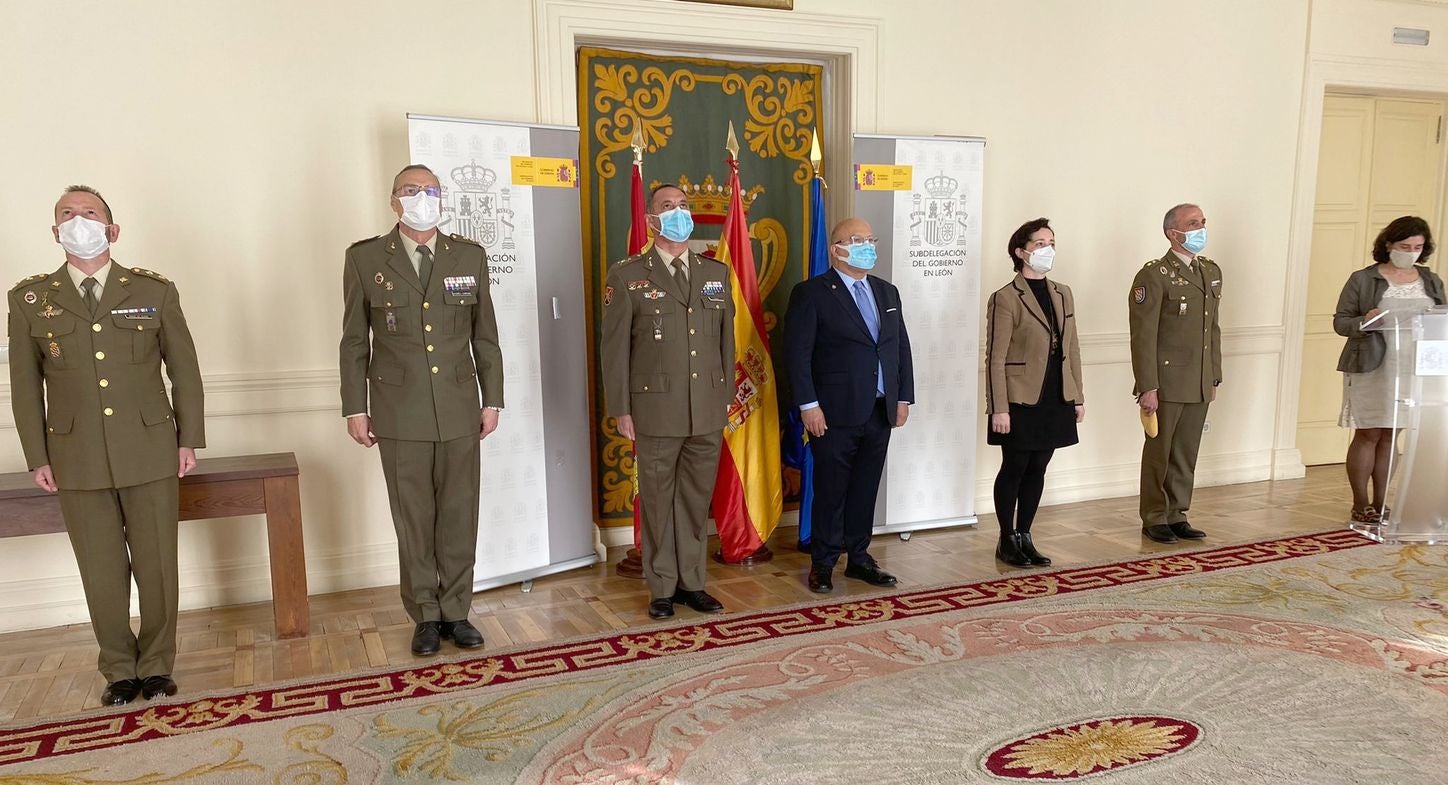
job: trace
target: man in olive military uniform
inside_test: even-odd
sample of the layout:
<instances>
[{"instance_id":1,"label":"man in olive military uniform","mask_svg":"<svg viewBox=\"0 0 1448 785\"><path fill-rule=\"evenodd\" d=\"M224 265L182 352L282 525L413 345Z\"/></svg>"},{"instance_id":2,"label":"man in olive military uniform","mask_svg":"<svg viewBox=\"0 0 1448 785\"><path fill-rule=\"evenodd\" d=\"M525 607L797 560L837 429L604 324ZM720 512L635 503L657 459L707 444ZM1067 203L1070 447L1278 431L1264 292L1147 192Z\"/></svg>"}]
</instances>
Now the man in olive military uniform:
<instances>
[{"instance_id":1,"label":"man in olive military uniform","mask_svg":"<svg viewBox=\"0 0 1448 785\"><path fill-rule=\"evenodd\" d=\"M54 235L65 251L66 263L54 272L21 280L9 293L10 372L14 418L28 466L38 486L58 495L100 650L97 667L108 682L101 701L112 706L177 692L171 676L176 656L178 480L196 466L195 450L205 446L202 383L195 348L182 312L176 286L157 273L113 263L109 249L121 233L104 198L87 186L70 186L56 204ZM140 636L131 633L129 613L132 576L140 592ZM172 400L168 400L161 377L162 363L172 382Z\"/></svg>"},{"instance_id":2,"label":"man in olive military uniform","mask_svg":"<svg viewBox=\"0 0 1448 785\"><path fill-rule=\"evenodd\" d=\"M693 227L686 194L674 185L663 185L651 194L648 222L656 236L652 251L617 262L607 274L602 325L602 367L608 414L617 418L619 434L635 442L640 489L643 566L651 597L649 614L653 619L672 616L675 601L702 612L720 612L723 605L704 591L708 543L707 514L714 485L728 403L734 396L734 312L729 270L725 264L690 251L687 243Z\"/></svg>"},{"instance_id":3,"label":"man in olive military uniform","mask_svg":"<svg viewBox=\"0 0 1448 785\"><path fill-rule=\"evenodd\" d=\"M1158 417L1158 434L1145 440L1141 471L1140 510L1144 535L1159 542L1204 538L1206 533L1191 526L1186 517L1193 491L1195 467L1209 407L1222 380L1221 337L1218 312L1222 290L1222 271L1215 262L1199 254L1206 246L1206 223L1202 210L1194 204L1180 204L1165 213L1163 230L1172 247L1162 258L1148 262L1135 277L1129 303L1132 362L1139 405L1144 415Z\"/></svg>"},{"instance_id":4,"label":"man in olive military uniform","mask_svg":"<svg viewBox=\"0 0 1448 785\"><path fill-rule=\"evenodd\" d=\"M416 624L411 651L420 657L438 652L441 639L452 639L459 648L482 647L483 636L467 619L472 597L480 496L480 441L496 429L503 404L503 369L484 248L465 237L439 235L441 184L426 166L410 165L394 177L391 204L400 221L388 234L355 243L345 252L343 330L340 345L341 395L350 437L365 447L379 446L400 553L400 593L405 608Z\"/></svg>"}]
</instances>

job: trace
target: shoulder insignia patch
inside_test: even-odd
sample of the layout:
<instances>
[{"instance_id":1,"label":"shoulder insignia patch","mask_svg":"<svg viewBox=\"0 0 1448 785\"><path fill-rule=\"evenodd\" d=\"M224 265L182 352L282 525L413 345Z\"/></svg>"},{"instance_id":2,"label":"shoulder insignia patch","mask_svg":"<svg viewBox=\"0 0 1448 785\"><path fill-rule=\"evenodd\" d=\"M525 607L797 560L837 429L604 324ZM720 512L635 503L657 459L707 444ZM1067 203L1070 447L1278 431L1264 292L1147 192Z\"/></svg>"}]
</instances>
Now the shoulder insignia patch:
<instances>
[{"instance_id":1,"label":"shoulder insignia patch","mask_svg":"<svg viewBox=\"0 0 1448 785\"><path fill-rule=\"evenodd\" d=\"M449 237L454 241L478 247L483 247L480 243L465 236L458 234L450 234Z\"/></svg>"},{"instance_id":2,"label":"shoulder insignia patch","mask_svg":"<svg viewBox=\"0 0 1448 785\"><path fill-rule=\"evenodd\" d=\"M17 282L12 288L13 289L19 288L26 285L46 278L48 274L46 273L40 273L25 278Z\"/></svg>"},{"instance_id":3,"label":"shoulder insignia patch","mask_svg":"<svg viewBox=\"0 0 1448 785\"><path fill-rule=\"evenodd\" d=\"M611 286L606 286L603 297L603 304L607 306L611 305L614 293L614 288Z\"/></svg>"},{"instance_id":4,"label":"shoulder insignia patch","mask_svg":"<svg viewBox=\"0 0 1448 785\"><path fill-rule=\"evenodd\" d=\"M1133 301L1137 304L1142 304L1145 302L1147 290L1145 286L1137 287L1133 290Z\"/></svg>"},{"instance_id":5,"label":"shoulder insignia patch","mask_svg":"<svg viewBox=\"0 0 1448 785\"><path fill-rule=\"evenodd\" d=\"M131 268L134 273L168 284L171 283L169 279L162 275L156 272L141 268Z\"/></svg>"}]
</instances>

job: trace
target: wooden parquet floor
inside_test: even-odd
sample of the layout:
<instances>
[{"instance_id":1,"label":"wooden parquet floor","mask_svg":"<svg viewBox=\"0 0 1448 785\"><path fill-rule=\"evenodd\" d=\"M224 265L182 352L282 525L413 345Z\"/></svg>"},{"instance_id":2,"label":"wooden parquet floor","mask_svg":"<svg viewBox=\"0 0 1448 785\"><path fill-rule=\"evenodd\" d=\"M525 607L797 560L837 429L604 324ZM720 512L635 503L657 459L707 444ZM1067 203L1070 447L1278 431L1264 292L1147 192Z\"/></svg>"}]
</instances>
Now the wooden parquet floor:
<instances>
[{"instance_id":1,"label":"wooden parquet floor","mask_svg":"<svg viewBox=\"0 0 1448 785\"><path fill-rule=\"evenodd\" d=\"M175 677L184 693L262 686L293 679L341 674L386 666L408 667L428 662L409 653L412 627L392 586L311 597L312 627L308 639L275 641L269 603L182 612L179 622L179 653ZM1350 498L1341 466L1311 468L1306 479L1198 489L1192 522L1210 533L1202 545L1159 545L1140 537L1135 496L1043 508L1032 530L1038 547L1060 566L1129 559L1150 554L1308 533L1345 525ZM615 577L612 565L624 554L611 552L610 563L539 579L528 594L515 585L475 594L472 618L488 641L485 650L652 624L646 613L647 595L642 581ZM0 635L0 722L44 720L96 707L105 682L95 669L97 651L89 624ZM876 537L871 553L900 580L901 587L984 580L1017 571L995 562L996 520L983 515L979 527L919 532L906 542L893 535ZM804 582L810 559L794 549L795 528L781 529L769 544L777 557L767 564L744 569L711 562L708 589L731 611L753 611L826 598L809 592ZM842 577L837 569L833 599L878 592L876 588ZM687 621L695 613L682 606L674 620ZM447 642L442 655L456 653Z\"/></svg>"}]
</instances>

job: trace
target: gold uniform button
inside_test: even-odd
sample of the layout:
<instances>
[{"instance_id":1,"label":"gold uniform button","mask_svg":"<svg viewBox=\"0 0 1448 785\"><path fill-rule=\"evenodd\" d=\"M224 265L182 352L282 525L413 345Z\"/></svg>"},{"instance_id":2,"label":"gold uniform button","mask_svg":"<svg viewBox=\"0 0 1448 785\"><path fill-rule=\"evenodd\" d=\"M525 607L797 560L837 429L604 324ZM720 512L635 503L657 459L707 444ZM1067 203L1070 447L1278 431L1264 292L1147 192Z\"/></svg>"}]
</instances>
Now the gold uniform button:
<instances>
[{"instance_id":1,"label":"gold uniform button","mask_svg":"<svg viewBox=\"0 0 1448 785\"><path fill-rule=\"evenodd\" d=\"M141 325L137 325L137 328L135 328L139 331L141 331L144 329Z\"/></svg>"},{"instance_id":2,"label":"gold uniform button","mask_svg":"<svg viewBox=\"0 0 1448 785\"><path fill-rule=\"evenodd\" d=\"M434 374L438 374L440 369L436 366L432 366L431 369L431 373Z\"/></svg>"},{"instance_id":3,"label":"gold uniform button","mask_svg":"<svg viewBox=\"0 0 1448 785\"><path fill-rule=\"evenodd\" d=\"M107 379L100 379L98 383L101 388L106 388L110 385Z\"/></svg>"},{"instance_id":4,"label":"gold uniform button","mask_svg":"<svg viewBox=\"0 0 1448 785\"><path fill-rule=\"evenodd\" d=\"M430 303L428 302L424 302L423 307L424 311L430 309Z\"/></svg>"},{"instance_id":5,"label":"gold uniform button","mask_svg":"<svg viewBox=\"0 0 1448 785\"><path fill-rule=\"evenodd\" d=\"M432 352L436 350L435 349L434 345L426 345L428 346L426 348L428 352Z\"/></svg>"},{"instance_id":6,"label":"gold uniform button","mask_svg":"<svg viewBox=\"0 0 1448 785\"><path fill-rule=\"evenodd\" d=\"M697 351L695 350L691 350L690 352L690 356L697 356Z\"/></svg>"},{"instance_id":7,"label":"gold uniform button","mask_svg":"<svg viewBox=\"0 0 1448 785\"><path fill-rule=\"evenodd\" d=\"M103 411L104 415L108 417L114 415L114 410L110 407L106 407Z\"/></svg>"},{"instance_id":8,"label":"gold uniform button","mask_svg":"<svg viewBox=\"0 0 1448 785\"><path fill-rule=\"evenodd\" d=\"M54 433L54 428L52 427L50 427L46 430L50 433Z\"/></svg>"},{"instance_id":9,"label":"gold uniform button","mask_svg":"<svg viewBox=\"0 0 1448 785\"><path fill-rule=\"evenodd\" d=\"M94 354L96 360L105 360L105 354L103 351L99 351Z\"/></svg>"},{"instance_id":10,"label":"gold uniform button","mask_svg":"<svg viewBox=\"0 0 1448 785\"><path fill-rule=\"evenodd\" d=\"M661 310L660 309L656 309L655 312L657 314L661 314Z\"/></svg>"},{"instance_id":11,"label":"gold uniform button","mask_svg":"<svg viewBox=\"0 0 1448 785\"><path fill-rule=\"evenodd\" d=\"M430 325L425 325L424 330L427 332L431 332L433 329L432 325L428 324Z\"/></svg>"},{"instance_id":12,"label":"gold uniform button","mask_svg":"<svg viewBox=\"0 0 1448 785\"><path fill-rule=\"evenodd\" d=\"M54 336L53 332L47 332L46 335L47 338L53 338Z\"/></svg>"},{"instance_id":13,"label":"gold uniform button","mask_svg":"<svg viewBox=\"0 0 1448 785\"><path fill-rule=\"evenodd\" d=\"M649 389L650 388L646 385L645 385L642 387L643 391L648 391Z\"/></svg>"},{"instance_id":14,"label":"gold uniform button","mask_svg":"<svg viewBox=\"0 0 1448 785\"><path fill-rule=\"evenodd\" d=\"M1164 360L1163 363L1165 365L1169 365L1170 363L1170 361L1168 360Z\"/></svg>"},{"instance_id":15,"label":"gold uniform button","mask_svg":"<svg viewBox=\"0 0 1448 785\"><path fill-rule=\"evenodd\" d=\"M92 328L93 332L100 332L102 329L102 325L98 324L93 324Z\"/></svg>"},{"instance_id":16,"label":"gold uniform button","mask_svg":"<svg viewBox=\"0 0 1448 785\"><path fill-rule=\"evenodd\" d=\"M698 378L698 374L696 373L692 373L691 376L692 379L696 379Z\"/></svg>"},{"instance_id":17,"label":"gold uniform button","mask_svg":"<svg viewBox=\"0 0 1448 785\"><path fill-rule=\"evenodd\" d=\"M688 314L692 314L694 311L695 310L691 307L687 309Z\"/></svg>"},{"instance_id":18,"label":"gold uniform button","mask_svg":"<svg viewBox=\"0 0 1448 785\"><path fill-rule=\"evenodd\" d=\"M689 330L689 334L692 335L696 334L696 330L694 328L690 328Z\"/></svg>"}]
</instances>

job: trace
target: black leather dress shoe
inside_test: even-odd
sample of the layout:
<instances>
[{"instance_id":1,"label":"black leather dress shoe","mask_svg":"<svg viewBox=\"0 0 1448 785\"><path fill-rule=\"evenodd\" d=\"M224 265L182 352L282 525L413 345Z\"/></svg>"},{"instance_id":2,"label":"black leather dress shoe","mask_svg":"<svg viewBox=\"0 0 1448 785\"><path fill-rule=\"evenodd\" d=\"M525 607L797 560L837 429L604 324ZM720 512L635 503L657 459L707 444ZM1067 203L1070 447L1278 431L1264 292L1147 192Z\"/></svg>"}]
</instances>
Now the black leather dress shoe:
<instances>
[{"instance_id":1,"label":"black leather dress shoe","mask_svg":"<svg viewBox=\"0 0 1448 785\"><path fill-rule=\"evenodd\" d=\"M411 643L411 652L417 656L428 656L437 653L440 649L440 630L441 622L435 621L426 621L417 623Z\"/></svg>"},{"instance_id":2,"label":"black leather dress shoe","mask_svg":"<svg viewBox=\"0 0 1448 785\"><path fill-rule=\"evenodd\" d=\"M168 675L152 675L141 681L143 697L148 701L160 696L170 697L176 695L178 688L176 682Z\"/></svg>"},{"instance_id":3,"label":"black leather dress shoe","mask_svg":"<svg viewBox=\"0 0 1448 785\"><path fill-rule=\"evenodd\" d=\"M1031 533L1028 531L1017 532L1018 543L1021 552L1029 561L1032 566L1048 566L1052 564L1051 559L1045 556L1036 550L1031 538Z\"/></svg>"},{"instance_id":4,"label":"black leather dress shoe","mask_svg":"<svg viewBox=\"0 0 1448 785\"><path fill-rule=\"evenodd\" d=\"M125 679L108 683L101 697L102 704L106 706L119 706L131 702L142 692L143 685L140 679Z\"/></svg>"},{"instance_id":5,"label":"black leather dress shoe","mask_svg":"<svg viewBox=\"0 0 1448 785\"><path fill-rule=\"evenodd\" d=\"M810 571L808 578L808 586L810 590L816 593L828 593L833 590L832 579L832 570L828 570L819 568L815 568Z\"/></svg>"},{"instance_id":6,"label":"black leather dress shoe","mask_svg":"<svg viewBox=\"0 0 1448 785\"><path fill-rule=\"evenodd\" d=\"M696 590L677 589L672 599L674 603L682 603L696 611L703 613L718 613L723 611L723 604L703 590Z\"/></svg>"},{"instance_id":7,"label":"black leather dress shoe","mask_svg":"<svg viewBox=\"0 0 1448 785\"><path fill-rule=\"evenodd\" d=\"M896 577L884 571L876 564L848 564L844 572L845 577L864 581L875 586L888 587L894 586L898 583Z\"/></svg>"},{"instance_id":8,"label":"black leather dress shoe","mask_svg":"<svg viewBox=\"0 0 1448 785\"><path fill-rule=\"evenodd\" d=\"M1206 532L1193 527L1186 521L1170 524L1169 527L1172 533L1179 539L1201 539L1207 536Z\"/></svg>"},{"instance_id":9,"label":"black leather dress shoe","mask_svg":"<svg viewBox=\"0 0 1448 785\"><path fill-rule=\"evenodd\" d=\"M441 638L452 640L459 649L474 649L483 646L484 638L480 631L466 619L459 621L451 622L445 621L441 623L439 632Z\"/></svg>"},{"instance_id":10,"label":"black leather dress shoe","mask_svg":"<svg viewBox=\"0 0 1448 785\"><path fill-rule=\"evenodd\" d=\"M651 601L648 608L648 615L654 619L662 619L674 616L673 600L670 598L656 598Z\"/></svg>"},{"instance_id":11,"label":"black leather dress shoe","mask_svg":"<svg viewBox=\"0 0 1448 785\"><path fill-rule=\"evenodd\" d=\"M994 558L1012 566L1021 567L1033 566L1031 560L1021 549L1020 537L1016 532L1000 536Z\"/></svg>"},{"instance_id":12,"label":"black leather dress shoe","mask_svg":"<svg viewBox=\"0 0 1448 785\"><path fill-rule=\"evenodd\" d=\"M1164 524L1156 524L1154 525L1143 526L1142 531L1143 536L1160 543L1173 543L1178 541L1177 537L1174 533L1172 527Z\"/></svg>"}]
</instances>

